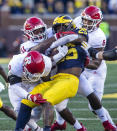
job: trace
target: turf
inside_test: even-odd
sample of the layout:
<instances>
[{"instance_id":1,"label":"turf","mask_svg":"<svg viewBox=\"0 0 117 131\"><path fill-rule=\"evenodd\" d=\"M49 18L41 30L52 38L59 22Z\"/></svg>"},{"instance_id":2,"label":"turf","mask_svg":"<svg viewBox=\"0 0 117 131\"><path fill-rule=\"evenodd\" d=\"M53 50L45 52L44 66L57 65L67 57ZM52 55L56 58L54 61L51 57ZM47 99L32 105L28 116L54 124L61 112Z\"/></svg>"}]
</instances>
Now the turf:
<instances>
[{"instance_id":1,"label":"turf","mask_svg":"<svg viewBox=\"0 0 117 131\"><path fill-rule=\"evenodd\" d=\"M84 124L87 127L88 131L102 131L104 130L101 123L96 116L91 113L88 109L88 103L86 99L81 97L77 95L77 96L71 99L68 105L70 109L78 120ZM108 71L106 80L105 85L105 94L109 94L112 95L112 93L117 93L117 64L115 63L109 63L107 64L108 68ZM102 102L105 108L106 107L108 109L115 123L117 123L117 96L116 94L114 98L103 98L103 100ZM6 130L11 131L9 130L13 131L15 127L15 122L11 119L7 117L4 113L0 112L0 131L4 131ZM4 91L0 93L0 95L4 103L4 104L8 105L12 107L9 101L7 90L6 88ZM68 124L67 123L67 127L66 131L75 131L75 129ZM7 64L1 64L5 67L6 73L7 71ZM42 126L42 121L39 122L40 126ZM3 79L1 77L0 80L4 83Z\"/></svg>"}]
</instances>

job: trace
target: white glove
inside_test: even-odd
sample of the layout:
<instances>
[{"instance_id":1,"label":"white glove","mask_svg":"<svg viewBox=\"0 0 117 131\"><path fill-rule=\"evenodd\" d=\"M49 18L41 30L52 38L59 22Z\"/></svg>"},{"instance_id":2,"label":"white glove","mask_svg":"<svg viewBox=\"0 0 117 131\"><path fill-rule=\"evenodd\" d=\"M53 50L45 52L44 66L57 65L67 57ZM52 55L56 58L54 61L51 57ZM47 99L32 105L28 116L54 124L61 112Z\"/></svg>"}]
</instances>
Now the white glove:
<instances>
[{"instance_id":1,"label":"white glove","mask_svg":"<svg viewBox=\"0 0 117 131\"><path fill-rule=\"evenodd\" d=\"M83 41L81 44L81 48L84 49L87 54L88 55L89 55L88 50L90 47L90 46L87 42Z\"/></svg>"},{"instance_id":2,"label":"white glove","mask_svg":"<svg viewBox=\"0 0 117 131\"><path fill-rule=\"evenodd\" d=\"M3 90L5 90L5 86L0 82L0 92Z\"/></svg>"},{"instance_id":3,"label":"white glove","mask_svg":"<svg viewBox=\"0 0 117 131\"><path fill-rule=\"evenodd\" d=\"M68 52L68 47L66 46L61 46L63 47L60 46L56 49L60 52L58 53L57 54L53 56L54 63L56 63L62 59L64 57L65 57Z\"/></svg>"}]
</instances>

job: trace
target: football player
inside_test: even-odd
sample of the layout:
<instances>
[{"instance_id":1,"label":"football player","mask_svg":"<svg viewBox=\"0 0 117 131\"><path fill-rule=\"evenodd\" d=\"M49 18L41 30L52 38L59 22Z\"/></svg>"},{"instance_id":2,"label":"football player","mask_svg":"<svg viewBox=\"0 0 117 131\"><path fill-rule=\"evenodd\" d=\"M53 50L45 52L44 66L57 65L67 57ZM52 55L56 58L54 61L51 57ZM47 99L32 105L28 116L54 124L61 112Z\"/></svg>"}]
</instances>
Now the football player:
<instances>
[{"instance_id":1,"label":"football player","mask_svg":"<svg viewBox=\"0 0 117 131\"><path fill-rule=\"evenodd\" d=\"M99 26L103 18L102 12L101 11L98 7L94 6L90 6L86 8L85 8L83 12L82 12L80 17L75 18L74 21L76 23L77 27L81 26L87 28L88 32L89 39L88 44L92 47L99 51L103 51L106 44L106 39L105 35L101 29L100 30ZM104 84L106 77L107 68L104 60L101 60L93 58L89 60L91 61L90 62L89 65L88 65L83 73L86 77L90 83L96 95L99 97L99 98L101 102L102 98L104 90ZM106 115L110 123L115 126L115 125L112 120L107 110L104 108ZM89 108L92 110L91 106L89 104ZM99 80L101 82L98 82ZM98 78L98 81L97 80Z\"/></svg>"},{"instance_id":2,"label":"football player","mask_svg":"<svg viewBox=\"0 0 117 131\"><path fill-rule=\"evenodd\" d=\"M3 103L2 99L0 97L0 111L4 112L6 115L14 120L16 120L16 115L12 108L11 108L8 106L4 104ZM8 82L7 76L4 70L0 64L0 74L4 79L7 84ZM0 84L0 93L3 89L4 91L4 86L1 82Z\"/></svg>"},{"instance_id":3,"label":"football player","mask_svg":"<svg viewBox=\"0 0 117 131\"><path fill-rule=\"evenodd\" d=\"M104 83L105 78L104 76L105 72L102 73L101 69L102 70L104 71L104 68L106 71L105 63L100 61L98 60L92 60L90 64L86 67L92 69L90 72L90 69L85 71L80 77L80 83L78 93L83 95L83 96L87 97L93 109L99 117L101 120L105 129L106 131L106 129L115 131L116 129L116 128L110 117L108 113L105 108L103 108L99 103L101 102L97 101L93 102L92 100L94 99L93 97L95 96L94 93L99 94L99 96L100 100L102 96L101 96L103 88L103 81ZM83 22L80 24L84 25L79 27L84 27L88 29L89 37L89 41L87 42L93 46L93 47L98 49L99 50L103 49L103 48L105 45L105 40L106 40L104 35L102 31L98 28L99 26L100 21L101 23L102 15L100 9L94 6L89 6L91 7L86 8L83 12L81 17L80 18L81 21L77 21L78 18L79 20L79 17L74 20L74 21L79 28L78 23ZM64 121L62 122L60 122L58 121L62 119L58 119L58 120L52 127L53 131L57 129L63 129L59 126L61 126L65 125ZM93 84L94 81L92 79L96 77L96 81L99 73L99 75L102 82L98 83L102 85L102 86L99 87L102 87L101 90L97 87L99 86L94 85ZM89 23L86 23L88 18L93 19L89 21ZM91 79L88 79L89 82L88 83L86 79L87 77ZM99 69L98 73L95 73L93 72L98 71ZM92 90L91 87L96 88ZM101 72L102 74L102 78L100 75ZM104 115L106 114L103 112L106 112L107 116ZM106 116L105 117L101 118L101 116L102 116ZM97 65L101 68L97 69L98 68ZM110 121L112 124L112 125L109 123ZM100 67L102 64L102 68ZM87 86L89 87L91 88L87 88ZM93 35L94 36L94 40L93 37ZM98 35L94 35L95 34L96 34ZM63 21L62 23L64 23ZM87 25L89 24L89 26ZM96 39L97 41L95 41ZM95 43L97 42L97 44ZM96 68L97 70L95 70ZM92 74L90 74L91 72ZM93 73L94 75L92 75ZM85 82L85 86L84 84ZM114 126L112 126L113 124ZM92 16L93 15L95 16ZM52 45L51 46L52 48Z\"/></svg>"}]
</instances>

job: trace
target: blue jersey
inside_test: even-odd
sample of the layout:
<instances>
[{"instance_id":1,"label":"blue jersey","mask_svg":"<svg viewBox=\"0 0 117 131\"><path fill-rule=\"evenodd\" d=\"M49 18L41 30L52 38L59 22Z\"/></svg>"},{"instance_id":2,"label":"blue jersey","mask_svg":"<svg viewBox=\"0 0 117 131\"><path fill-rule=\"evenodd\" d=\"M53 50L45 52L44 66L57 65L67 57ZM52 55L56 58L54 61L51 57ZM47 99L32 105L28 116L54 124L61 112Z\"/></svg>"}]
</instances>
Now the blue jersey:
<instances>
[{"instance_id":1,"label":"blue jersey","mask_svg":"<svg viewBox=\"0 0 117 131\"><path fill-rule=\"evenodd\" d=\"M86 53L80 46L80 45L70 43L66 45L68 46L68 52L66 56L57 64L58 66L58 70L71 68L74 67L79 67L83 69L84 69L84 66L86 58Z\"/></svg>"},{"instance_id":2,"label":"blue jersey","mask_svg":"<svg viewBox=\"0 0 117 131\"><path fill-rule=\"evenodd\" d=\"M77 34L83 35L86 39L88 43L88 34L87 29L83 28L77 28L72 32L75 32Z\"/></svg>"},{"instance_id":3,"label":"blue jersey","mask_svg":"<svg viewBox=\"0 0 117 131\"><path fill-rule=\"evenodd\" d=\"M84 68L86 57L87 56L85 51L82 49L78 43L74 44L76 43L72 44L74 43L69 43L67 44L68 48L68 52L66 56L57 64L58 66L58 70L70 68L75 67L79 67L83 69L84 71ZM74 33L82 35L85 37L86 37L87 42L88 40L88 34L86 29L84 28L79 28L81 29L76 29L72 32L76 32Z\"/></svg>"}]
</instances>

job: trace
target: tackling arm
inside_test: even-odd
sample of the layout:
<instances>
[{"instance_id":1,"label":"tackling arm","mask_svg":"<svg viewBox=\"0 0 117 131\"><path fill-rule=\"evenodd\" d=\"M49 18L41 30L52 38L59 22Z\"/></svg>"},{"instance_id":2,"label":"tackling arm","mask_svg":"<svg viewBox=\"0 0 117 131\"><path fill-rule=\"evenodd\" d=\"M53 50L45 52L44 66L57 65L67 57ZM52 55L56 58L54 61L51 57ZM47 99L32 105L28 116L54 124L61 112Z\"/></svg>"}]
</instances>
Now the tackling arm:
<instances>
[{"instance_id":1,"label":"tackling arm","mask_svg":"<svg viewBox=\"0 0 117 131\"><path fill-rule=\"evenodd\" d=\"M99 51L91 47L91 48L88 49L89 54L93 57L99 59L103 60L101 59L109 61L116 60L117 60L117 47L114 48L114 49L107 51Z\"/></svg>"},{"instance_id":2,"label":"tackling arm","mask_svg":"<svg viewBox=\"0 0 117 131\"><path fill-rule=\"evenodd\" d=\"M70 33L69 35L69 32L64 34L64 33L65 32L61 33L62 34L62 38L61 38L60 32L58 36L58 34L54 34L56 35L48 39L43 42L39 43L40 44L36 46L31 49L32 50L36 50L40 52L41 53L45 53L46 49L50 48L49 49L49 51L59 46L64 45L70 42L77 44L78 43L84 41L86 41L86 38L83 36L79 34L80 35L76 34L72 34Z\"/></svg>"}]
</instances>

